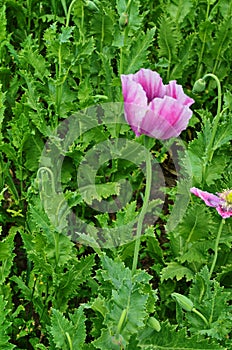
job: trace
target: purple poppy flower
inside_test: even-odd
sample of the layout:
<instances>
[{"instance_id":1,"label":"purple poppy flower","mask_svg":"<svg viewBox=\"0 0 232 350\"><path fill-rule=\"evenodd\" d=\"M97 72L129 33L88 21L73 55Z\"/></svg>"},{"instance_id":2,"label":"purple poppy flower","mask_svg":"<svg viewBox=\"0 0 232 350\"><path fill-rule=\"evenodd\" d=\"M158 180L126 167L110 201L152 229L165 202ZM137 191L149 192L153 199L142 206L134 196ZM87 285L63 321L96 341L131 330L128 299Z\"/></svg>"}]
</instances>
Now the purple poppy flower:
<instances>
[{"instance_id":1,"label":"purple poppy flower","mask_svg":"<svg viewBox=\"0 0 232 350\"><path fill-rule=\"evenodd\" d=\"M182 131L187 128L188 122L192 115L192 112L189 107L194 103L194 100L186 95L183 90L182 86L177 84L176 81L170 81L168 85L164 85L159 74L149 69L140 69L136 74L121 75L122 86L122 90L124 101L125 118L137 136L144 134L159 139L167 139L179 136Z\"/></svg>"},{"instance_id":2,"label":"purple poppy flower","mask_svg":"<svg viewBox=\"0 0 232 350\"><path fill-rule=\"evenodd\" d=\"M205 203L207 205L211 207L214 207L222 217L223 218L228 218L232 216L232 190L226 190L221 193L217 193L217 195L212 194L208 192L200 190L200 189L194 187L190 189L190 192L202 199Z\"/></svg>"}]
</instances>

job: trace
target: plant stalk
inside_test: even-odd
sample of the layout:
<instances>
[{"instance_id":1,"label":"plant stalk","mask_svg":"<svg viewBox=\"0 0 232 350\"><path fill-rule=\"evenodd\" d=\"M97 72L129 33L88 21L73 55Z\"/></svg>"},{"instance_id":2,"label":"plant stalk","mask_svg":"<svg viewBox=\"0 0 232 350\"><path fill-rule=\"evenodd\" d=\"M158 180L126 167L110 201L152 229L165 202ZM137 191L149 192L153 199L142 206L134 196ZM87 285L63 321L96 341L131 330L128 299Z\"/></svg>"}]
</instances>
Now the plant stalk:
<instances>
[{"instance_id":1,"label":"plant stalk","mask_svg":"<svg viewBox=\"0 0 232 350\"><path fill-rule=\"evenodd\" d=\"M149 152L147 152L146 155L146 185L144 199L143 204L140 215L139 216L137 228L134 253L132 268L132 273L133 275L136 271L138 262L138 259L140 244L142 229L142 227L145 215L147 211L149 200L151 188L152 174L151 157ZM145 139L146 141L146 137L145 135Z\"/></svg>"},{"instance_id":2,"label":"plant stalk","mask_svg":"<svg viewBox=\"0 0 232 350\"><path fill-rule=\"evenodd\" d=\"M211 278L213 272L215 267L218 255L219 242L220 240L221 235L223 226L225 222L225 219L222 219L219 227L218 232L215 243L214 252L214 257L211 267L209 275L209 278Z\"/></svg>"},{"instance_id":3,"label":"plant stalk","mask_svg":"<svg viewBox=\"0 0 232 350\"><path fill-rule=\"evenodd\" d=\"M216 116L214 120L212 133L208 148L208 160L211 162L214 151L212 148L213 148L213 145L219 122L221 114L222 98L222 93L220 81L216 75L212 73L207 73L203 78L204 81L207 77L211 77L216 81L218 90L218 103L217 112Z\"/></svg>"}]
</instances>

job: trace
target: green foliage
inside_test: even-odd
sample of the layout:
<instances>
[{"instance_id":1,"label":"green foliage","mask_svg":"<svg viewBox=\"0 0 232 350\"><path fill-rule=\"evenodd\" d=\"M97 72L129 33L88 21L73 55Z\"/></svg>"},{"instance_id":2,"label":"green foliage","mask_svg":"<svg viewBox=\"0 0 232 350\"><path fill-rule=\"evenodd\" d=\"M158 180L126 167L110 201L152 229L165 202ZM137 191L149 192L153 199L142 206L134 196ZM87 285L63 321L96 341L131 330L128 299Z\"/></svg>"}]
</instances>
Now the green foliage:
<instances>
[{"instance_id":1,"label":"green foliage","mask_svg":"<svg viewBox=\"0 0 232 350\"><path fill-rule=\"evenodd\" d=\"M13 260L15 256L14 251L13 253L14 247L14 238L16 234L17 230L16 231L13 227L10 231L8 236L0 242L0 284L3 285L8 277L9 277L13 263Z\"/></svg>"},{"instance_id":2,"label":"green foliage","mask_svg":"<svg viewBox=\"0 0 232 350\"><path fill-rule=\"evenodd\" d=\"M169 350L188 349L208 349L217 350L224 348L212 341L205 340L199 341L198 336L190 337L192 338L187 337L187 333L186 328L184 328L178 331L175 326L171 325L167 322L161 323L161 329L159 333L149 328L143 333L140 334L140 340L139 344L142 349L151 350L165 349Z\"/></svg>"},{"instance_id":3,"label":"green foliage","mask_svg":"<svg viewBox=\"0 0 232 350\"><path fill-rule=\"evenodd\" d=\"M69 350L120 349L130 350L151 349L231 349L232 230L231 218L226 219L217 243L220 216L214 208L207 208L201 200L190 195L189 188L195 186L215 194L226 188L232 188L231 170L232 108L231 80L232 2L225 0L214 1L178 0L143 1L137 0L47 1L0 0L0 266L0 349L65 349ZM176 79L186 93L195 99L194 112L188 128L177 142L177 149L168 151L168 143L152 139L146 145L161 171L153 171L154 184L142 231L138 270L133 274L131 270L135 244L135 234L146 187L144 137L136 138L125 121L122 100L120 74L133 74L141 68L156 69L165 82ZM222 105L215 134L213 135L218 98L215 82L207 79L205 91L195 96L190 91L195 81L207 73L216 73L222 85ZM174 301L172 296L180 296L194 305L187 310ZM166 188L158 188L162 175ZM217 256L213 271L209 271ZM166 200L160 200L164 191Z\"/></svg>"},{"instance_id":4,"label":"green foliage","mask_svg":"<svg viewBox=\"0 0 232 350\"><path fill-rule=\"evenodd\" d=\"M179 264L174 262L170 262L162 271L161 282L162 282L167 279L171 278L171 279L175 278L178 280L182 279L182 278L186 277L186 281L192 280L193 276L193 274L191 270L190 269Z\"/></svg>"},{"instance_id":5,"label":"green foliage","mask_svg":"<svg viewBox=\"0 0 232 350\"><path fill-rule=\"evenodd\" d=\"M226 346L226 339L231 331L231 313L229 303L231 299L231 292L224 290L217 281L210 281L209 270L205 267L199 272L198 272L194 278L192 286L190 289L189 297L191 301L192 305L191 309L186 309L186 320L184 321L193 335L202 334L214 339L221 340L224 346Z\"/></svg>"},{"instance_id":6,"label":"green foliage","mask_svg":"<svg viewBox=\"0 0 232 350\"><path fill-rule=\"evenodd\" d=\"M159 59L158 66L163 67L168 67L168 72L167 79L176 78L185 81L189 80L193 83L202 76L206 72L216 73L220 80L226 79L225 73L228 68L228 59L229 57L227 48L231 46L231 13L232 9L225 0L205 4L193 0L181 1L170 0L161 2L162 16L158 26L158 39L159 51L158 49ZM195 61L197 64L195 68Z\"/></svg>"},{"instance_id":7,"label":"green foliage","mask_svg":"<svg viewBox=\"0 0 232 350\"><path fill-rule=\"evenodd\" d=\"M8 315L10 311L7 306L7 302L4 300L2 295L0 295L0 348L3 349L10 350L16 348L14 347L16 346L9 342L10 338L9 333L9 327L11 326L11 322L9 322L9 315Z\"/></svg>"},{"instance_id":8,"label":"green foliage","mask_svg":"<svg viewBox=\"0 0 232 350\"><path fill-rule=\"evenodd\" d=\"M143 328L148 317L148 314L150 307L148 309L149 304L154 304L157 299L156 293L151 288L149 281L151 277L142 270L138 270L135 275L132 275L131 270L125 266L122 262L112 260L106 256L102 256L102 264L103 270L99 273L97 277L101 285L99 288L99 294L103 296L103 298L100 297L91 304L91 308L96 311L101 313L103 317L103 326L100 337L92 343L98 348L105 349L107 345L110 348L114 348L116 349L121 345L125 347L130 343L132 336L137 334L138 330ZM154 313L154 305L152 309Z\"/></svg>"},{"instance_id":9,"label":"green foliage","mask_svg":"<svg viewBox=\"0 0 232 350\"><path fill-rule=\"evenodd\" d=\"M65 318L62 313L55 309L52 310L51 324L48 328L51 339L51 344L54 344L56 349L68 350L71 349L82 349L86 337L85 326L85 316L83 311L83 307L78 307L73 314L69 314L69 319Z\"/></svg>"}]
</instances>

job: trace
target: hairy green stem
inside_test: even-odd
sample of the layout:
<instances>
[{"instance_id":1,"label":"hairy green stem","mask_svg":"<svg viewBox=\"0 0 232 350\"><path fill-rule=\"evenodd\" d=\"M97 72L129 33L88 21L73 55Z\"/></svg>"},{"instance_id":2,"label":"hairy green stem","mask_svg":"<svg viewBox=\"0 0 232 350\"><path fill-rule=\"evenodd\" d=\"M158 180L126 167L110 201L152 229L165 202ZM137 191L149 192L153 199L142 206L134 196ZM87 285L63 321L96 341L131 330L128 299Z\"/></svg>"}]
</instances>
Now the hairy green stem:
<instances>
[{"instance_id":1,"label":"hairy green stem","mask_svg":"<svg viewBox=\"0 0 232 350\"><path fill-rule=\"evenodd\" d=\"M138 261L139 250L140 246L140 242L142 230L142 227L145 215L147 211L149 200L151 188L152 174L151 157L149 152L147 150L146 157L146 185L144 199L143 204L140 215L139 216L137 228L135 244L133 261L132 268L132 275L136 272Z\"/></svg>"},{"instance_id":2,"label":"hairy green stem","mask_svg":"<svg viewBox=\"0 0 232 350\"><path fill-rule=\"evenodd\" d=\"M200 54L199 61L198 59L197 73L196 78L199 79L200 75L201 77L202 65L203 55L205 50L206 40L207 32L207 28L206 28L204 33L203 42ZM209 17L210 4L210 0L207 1L207 6L205 22L207 22Z\"/></svg>"},{"instance_id":3,"label":"hairy green stem","mask_svg":"<svg viewBox=\"0 0 232 350\"><path fill-rule=\"evenodd\" d=\"M128 25L127 23L124 29L123 36L123 45L120 49L120 54L119 71L119 75L123 74L124 71L123 66L123 59L124 49L126 45L126 43L128 36L129 28L130 22ZM132 0L129 0L126 7L125 13L128 17L129 20L129 18L130 9L132 2Z\"/></svg>"},{"instance_id":4,"label":"hairy green stem","mask_svg":"<svg viewBox=\"0 0 232 350\"><path fill-rule=\"evenodd\" d=\"M77 0L73 0L70 5L68 9L66 20L66 27L70 26L69 25L70 18L72 9L73 6L76 1Z\"/></svg>"},{"instance_id":5,"label":"hairy green stem","mask_svg":"<svg viewBox=\"0 0 232 350\"><path fill-rule=\"evenodd\" d=\"M63 89L63 81L62 83L60 82L62 71L62 56L61 45L62 45L60 42L58 53L58 63L57 74L58 72L57 78L56 95L56 109L57 119L60 113L60 108L62 99ZM56 127L58 123L58 118L56 121Z\"/></svg>"},{"instance_id":6,"label":"hairy green stem","mask_svg":"<svg viewBox=\"0 0 232 350\"><path fill-rule=\"evenodd\" d=\"M220 240L221 235L223 226L225 222L225 219L222 219L219 227L218 232L215 243L214 252L214 257L211 267L209 275L209 278L211 278L213 272L215 267L218 255L219 242Z\"/></svg>"},{"instance_id":7,"label":"hairy green stem","mask_svg":"<svg viewBox=\"0 0 232 350\"><path fill-rule=\"evenodd\" d=\"M32 17L31 0L27 0L28 17L28 23L27 28L28 32L30 32L31 22Z\"/></svg>"}]
</instances>

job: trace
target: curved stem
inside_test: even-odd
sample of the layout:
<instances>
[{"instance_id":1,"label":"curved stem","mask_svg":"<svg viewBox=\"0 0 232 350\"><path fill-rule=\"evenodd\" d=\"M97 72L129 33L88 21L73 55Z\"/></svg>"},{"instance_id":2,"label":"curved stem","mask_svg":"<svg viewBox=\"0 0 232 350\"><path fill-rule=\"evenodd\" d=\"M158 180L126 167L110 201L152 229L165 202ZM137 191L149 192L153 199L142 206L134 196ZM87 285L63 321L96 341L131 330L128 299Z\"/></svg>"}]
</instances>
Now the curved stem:
<instances>
[{"instance_id":1,"label":"curved stem","mask_svg":"<svg viewBox=\"0 0 232 350\"><path fill-rule=\"evenodd\" d=\"M214 118L213 128L210 141L209 144L208 149L212 154L211 153L209 159L211 162L213 153L212 148L215 136L217 131L219 120L221 115L222 97L221 85L219 80L217 76L216 75L212 73L208 73L203 77L204 81L207 77L211 77L216 81L218 90L218 102L217 113L215 119Z\"/></svg>"},{"instance_id":2,"label":"curved stem","mask_svg":"<svg viewBox=\"0 0 232 350\"><path fill-rule=\"evenodd\" d=\"M213 146L215 138L215 137L218 127L219 119L220 121L222 102L222 93L220 81L216 75L212 73L208 73L201 79L204 80L209 77L213 78L216 82L218 90L218 100L217 113L215 119L214 117L213 126L211 137L209 143L207 147L206 154L206 159L204 164L203 173L203 181L204 181L206 169L208 162L211 162L213 157L214 151Z\"/></svg>"},{"instance_id":3,"label":"curved stem","mask_svg":"<svg viewBox=\"0 0 232 350\"><path fill-rule=\"evenodd\" d=\"M73 350L73 346L72 341L68 332L65 332L66 337L67 337L69 348L71 350Z\"/></svg>"},{"instance_id":4,"label":"curved stem","mask_svg":"<svg viewBox=\"0 0 232 350\"><path fill-rule=\"evenodd\" d=\"M145 215L147 211L149 200L151 188L152 174L151 157L149 152L147 150L146 157L146 185L144 199L143 204L140 215L139 214L138 224L137 228L135 245L133 261L132 268L132 273L133 275L136 271L137 267L138 259L140 244L141 235L142 231L142 227Z\"/></svg>"},{"instance_id":5,"label":"curved stem","mask_svg":"<svg viewBox=\"0 0 232 350\"><path fill-rule=\"evenodd\" d=\"M69 25L70 18L72 9L73 6L76 1L77 0L73 0L70 5L68 9L68 11L66 21L66 27L70 26Z\"/></svg>"},{"instance_id":6,"label":"curved stem","mask_svg":"<svg viewBox=\"0 0 232 350\"><path fill-rule=\"evenodd\" d=\"M209 278L211 278L213 272L215 267L218 255L219 242L220 240L221 235L223 226L225 222L225 219L222 219L219 227L218 232L215 243L214 252L214 257L211 267L209 275Z\"/></svg>"},{"instance_id":7,"label":"curved stem","mask_svg":"<svg viewBox=\"0 0 232 350\"><path fill-rule=\"evenodd\" d=\"M37 172L37 176L38 178L40 174L40 172L42 176L44 171L45 172L49 173L51 180L51 186L53 194L56 193L55 184L54 175L51 169L47 167L40 167Z\"/></svg>"},{"instance_id":8,"label":"curved stem","mask_svg":"<svg viewBox=\"0 0 232 350\"><path fill-rule=\"evenodd\" d=\"M193 308L192 311L193 312L199 316L204 322L207 326L209 325L207 320L204 315L201 314L197 309Z\"/></svg>"}]
</instances>

